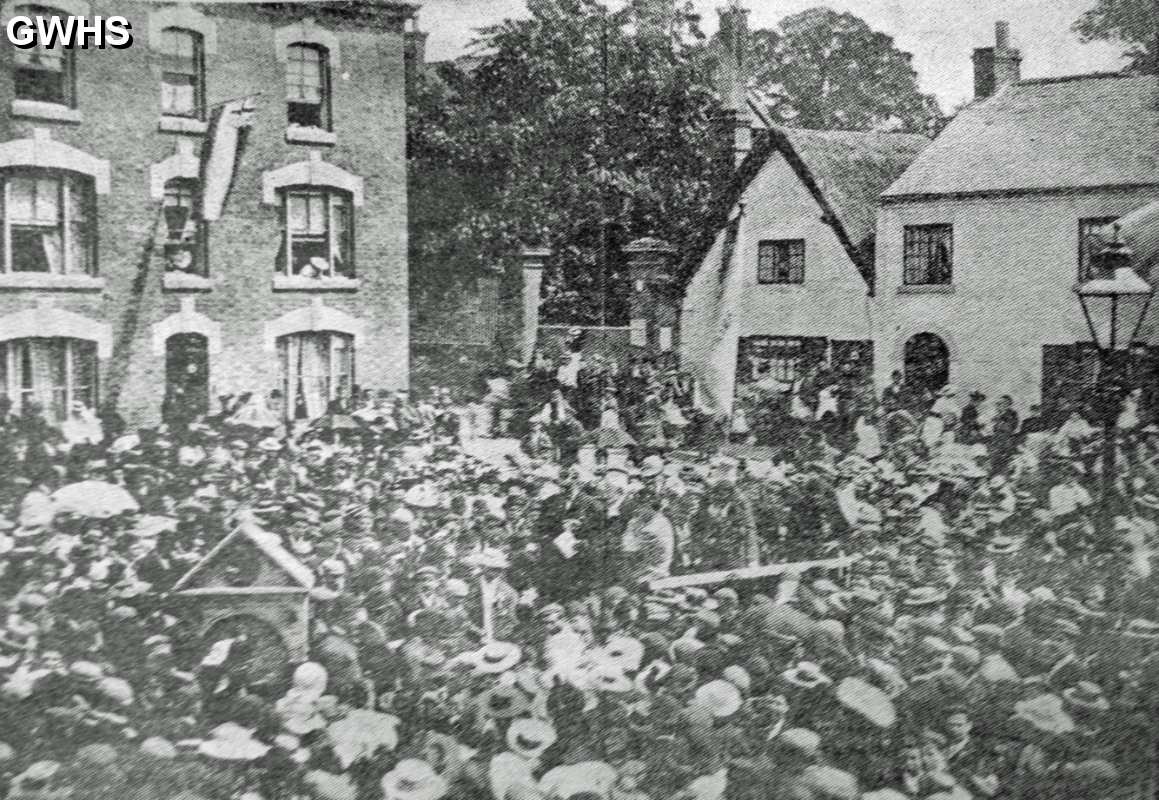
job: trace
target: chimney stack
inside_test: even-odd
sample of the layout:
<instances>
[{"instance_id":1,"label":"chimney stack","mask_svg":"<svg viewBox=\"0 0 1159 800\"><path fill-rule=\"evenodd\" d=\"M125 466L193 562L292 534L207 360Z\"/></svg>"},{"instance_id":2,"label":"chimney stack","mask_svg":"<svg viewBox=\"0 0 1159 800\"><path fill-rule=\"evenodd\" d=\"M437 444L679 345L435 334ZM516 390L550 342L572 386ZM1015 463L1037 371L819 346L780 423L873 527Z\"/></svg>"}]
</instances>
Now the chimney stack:
<instances>
[{"instance_id":1,"label":"chimney stack","mask_svg":"<svg viewBox=\"0 0 1159 800\"><path fill-rule=\"evenodd\" d=\"M1009 84L1018 82L1021 78L1021 52L1010 45L1010 24L1006 21L998 21L995 25L995 46L975 49L973 55L975 95L976 100L990 97L1003 87Z\"/></svg>"},{"instance_id":2,"label":"chimney stack","mask_svg":"<svg viewBox=\"0 0 1159 800\"><path fill-rule=\"evenodd\" d=\"M719 24L716 80L722 106L720 132L722 149L727 155L729 173L744 160L752 146L752 133L747 98L748 79L747 52L749 34L747 17L750 11L742 7L739 0L730 0L728 6L718 9ZM722 153L722 162L726 159Z\"/></svg>"},{"instance_id":3,"label":"chimney stack","mask_svg":"<svg viewBox=\"0 0 1159 800\"><path fill-rule=\"evenodd\" d=\"M403 52L405 75L405 84L408 96L413 92L416 80L425 70L426 57L425 52L428 33L420 30L417 12L414 12L412 17L405 23Z\"/></svg>"}]
</instances>

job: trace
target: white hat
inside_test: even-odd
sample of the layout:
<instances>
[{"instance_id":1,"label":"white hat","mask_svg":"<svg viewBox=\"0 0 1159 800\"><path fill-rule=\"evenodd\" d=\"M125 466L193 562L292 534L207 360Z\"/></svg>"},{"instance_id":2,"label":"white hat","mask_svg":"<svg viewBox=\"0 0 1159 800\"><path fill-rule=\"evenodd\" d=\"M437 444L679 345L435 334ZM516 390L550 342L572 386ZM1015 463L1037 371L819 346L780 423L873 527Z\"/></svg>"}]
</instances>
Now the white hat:
<instances>
[{"instance_id":1,"label":"white hat","mask_svg":"<svg viewBox=\"0 0 1159 800\"><path fill-rule=\"evenodd\" d=\"M529 759L535 759L542 755L556 740L557 736L554 726L547 721L524 717L515 720L509 727L506 738L509 749L516 754Z\"/></svg>"},{"instance_id":2,"label":"white hat","mask_svg":"<svg viewBox=\"0 0 1159 800\"><path fill-rule=\"evenodd\" d=\"M411 487L405 492L403 500L406 505L416 508L422 509L435 508L439 503L438 495L433 485L427 483L423 483Z\"/></svg>"},{"instance_id":3,"label":"white hat","mask_svg":"<svg viewBox=\"0 0 1159 800\"><path fill-rule=\"evenodd\" d=\"M522 654L521 648L514 643L499 641L494 641L488 643L473 653L470 661L477 672L487 674L497 674L505 672L513 667L520 661Z\"/></svg>"},{"instance_id":4,"label":"white hat","mask_svg":"<svg viewBox=\"0 0 1159 800\"><path fill-rule=\"evenodd\" d=\"M734 684L724 680L713 680L697 688L692 703L708 710L712 716L719 718L729 717L740 709L743 701L740 691Z\"/></svg>"},{"instance_id":5,"label":"white hat","mask_svg":"<svg viewBox=\"0 0 1159 800\"><path fill-rule=\"evenodd\" d=\"M403 759L389 772L384 775L381 783L386 800L438 800L446 794L448 787L446 780L439 776L427 762L417 759Z\"/></svg>"},{"instance_id":6,"label":"white hat","mask_svg":"<svg viewBox=\"0 0 1159 800\"><path fill-rule=\"evenodd\" d=\"M640 668L645 648L639 639L621 635L610 637L602 650L603 659L620 667L624 672L635 672Z\"/></svg>"},{"instance_id":7,"label":"white hat","mask_svg":"<svg viewBox=\"0 0 1159 800\"><path fill-rule=\"evenodd\" d=\"M254 738L252 730L231 722L227 722L212 730L212 738L201 743L197 750L202 754L215 759L230 761L253 761L266 755L270 748Z\"/></svg>"},{"instance_id":8,"label":"white hat","mask_svg":"<svg viewBox=\"0 0 1159 800\"><path fill-rule=\"evenodd\" d=\"M324 666L316 662L305 662L297 667L293 674L293 687L303 693L318 697L324 693L328 682L328 673Z\"/></svg>"},{"instance_id":9,"label":"white hat","mask_svg":"<svg viewBox=\"0 0 1159 800\"><path fill-rule=\"evenodd\" d=\"M391 521L410 525L414 523L416 519L414 513L409 509L404 506L399 506L390 516Z\"/></svg>"},{"instance_id":10,"label":"white hat","mask_svg":"<svg viewBox=\"0 0 1159 800\"><path fill-rule=\"evenodd\" d=\"M467 556L464 560L466 563L483 568L506 569L509 565L508 556L502 551L493 547L485 547L482 551Z\"/></svg>"}]
</instances>

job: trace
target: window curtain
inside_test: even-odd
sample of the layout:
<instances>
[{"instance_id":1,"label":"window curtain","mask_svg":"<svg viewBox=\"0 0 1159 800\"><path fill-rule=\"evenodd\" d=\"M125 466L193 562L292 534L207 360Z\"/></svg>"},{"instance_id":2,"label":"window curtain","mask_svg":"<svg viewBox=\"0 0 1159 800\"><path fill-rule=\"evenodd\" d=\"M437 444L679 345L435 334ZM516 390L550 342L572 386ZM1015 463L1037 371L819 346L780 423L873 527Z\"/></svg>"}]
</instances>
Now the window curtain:
<instances>
[{"instance_id":1,"label":"window curtain","mask_svg":"<svg viewBox=\"0 0 1159 800\"><path fill-rule=\"evenodd\" d=\"M58 423L65 418L69 399L68 383L67 344L64 340L42 339L16 340L9 345L14 352L13 361L18 382L17 397L19 406L32 402L39 406L44 417L51 423Z\"/></svg>"},{"instance_id":2,"label":"window curtain","mask_svg":"<svg viewBox=\"0 0 1159 800\"><path fill-rule=\"evenodd\" d=\"M283 366L287 413L293 418L313 419L325 413L330 397L330 337L327 333L312 333L289 334L280 340L281 358Z\"/></svg>"}]
</instances>

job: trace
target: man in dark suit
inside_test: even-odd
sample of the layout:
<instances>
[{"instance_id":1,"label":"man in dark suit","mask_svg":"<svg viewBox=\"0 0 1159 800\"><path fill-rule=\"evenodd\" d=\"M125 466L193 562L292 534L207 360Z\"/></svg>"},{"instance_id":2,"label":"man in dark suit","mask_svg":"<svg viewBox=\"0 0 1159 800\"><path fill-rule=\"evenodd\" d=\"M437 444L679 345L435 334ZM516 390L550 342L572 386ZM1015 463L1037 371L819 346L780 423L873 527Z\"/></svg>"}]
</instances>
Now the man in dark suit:
<instances>
[{"instance_id":1,"label":"man in dark suit","mask_svg":"<svg viewBox=\"0 0 1159 800\"><path fill-rule=\"evenodd\" d=\"M991 450L992 472L1003 473L1009 464L1018 446L1019 433L1019 418L1017 413L1013 408L1012 398L1008 395L1004 395L996 402L996 410L992 425L990 452Z\"/></svg>"},{"instance_id":2,"label":"man in dark suit","mask_svg":"<svg viewBox=\"0 0 1159 800\"><path fill-rule=\"evenodd\" d=\"M539 513L534 524L533 542L539 555L536 584L541 597L549 601L563 601L581 596L585 593L587 582L599 576L585 575L589 547L601 537L604 521L604 508L600 500L574 469L555 480L545 480L539 489ZM561 542L559 536L568 533Z\"/></svg>"}]
</instances>

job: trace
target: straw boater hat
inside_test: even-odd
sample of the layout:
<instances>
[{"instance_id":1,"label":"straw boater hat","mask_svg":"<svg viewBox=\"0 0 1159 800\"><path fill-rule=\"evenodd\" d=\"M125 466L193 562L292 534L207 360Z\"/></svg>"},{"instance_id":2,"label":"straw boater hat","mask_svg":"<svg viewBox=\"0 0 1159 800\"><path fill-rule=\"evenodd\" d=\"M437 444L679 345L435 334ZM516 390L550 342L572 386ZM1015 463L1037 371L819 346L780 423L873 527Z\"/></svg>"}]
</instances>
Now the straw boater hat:
<instances>
[{"instance_id":1,"label":"straw boater hat","mask_svg":"<svg viewBox=\"0 0 1159 800\"><path fill-rule=\"evenodd\" d=\"M530 702L525 693L515 686L498 685L484 692L479 698L479 704L485 716L495 719L510 719L522 716L530 711Z\"/></svg>"},{"instance_id":2,"label":"straw boater hat","mask_svg":"<svg viewBox=\"0 0 1159 800\"><path fill-rule=\"evenodd\" d=\"M1159 641L1159 622L1140 618L1136 618L1128 622L1122 633L1123 637L1137 640L1152 641Z\"/></svg>"},{"instance_id":3,"label":"straw boater hat","mask_svg":"<svg viewBox=\"0 0 1159 800\"><path fill-rule=\"evenodd\" d=\"M478 650L471 654L470 661L476 672L486 674L499 674L511 669L520 661L522 653L521 648L516 644L500 641L494 641L486 644Z\"/></svg>"},{"instance_id":4,"label":"straw boater hat","mask_svg":"<svg viewBox=\"0 0 1159 800\"><path fill-rule=\"evenodd\" d=\"M440 800L447 792L448 784L427 762L417 759L403 759L389 772L384 775L381 782L385 800Z\"/></svg>"},{"instance_id":5,"label":"straw boater hat","mask_svg":"<svg viewBox=\"0 0 1159 800\"><path fill-rule=\"evenodd\" d=\"M624 672L636 672L640 667L644 652L644 646L640 640L632 637L617 635L609 639L602 650L602 660L618 665Z\"/></svg>"},{"instance_id":6,"label":"straw boater hat","mask_svg":"<svg viewBox=\"0 0 1159 800\"><path fill-rule=\"evenodd\" d=\"M1100 712L1109 710L1110 704L1098 685L1089 681L1081 681L1077 684L1063 691L1063 697L1065 704L1079 711L1092 712Z\"/></svg>"},{"instance_id":7,"label":"straw boater hat","mask_svg":"<svg viewBox=\"0 0 1159 800\"><path fill-rule=\"evenodd\" d=\"M996 535L987 544L985 548L987 552L998 555L1005 555L1012 554L1020 550L1023 544L1023 538L1018 536L1004 535Z\"/></svg>"},{"instance_id":8,"label":"straw boater hat","mask_svg":"<svg viewBox=\"0 0 1159 800\"><path fill-rule=\"evenodd\" d=\"M811 689L829 685L832 681L822 670L820 666L812 662L802 661L782 673L782 677L787 683L800 688Z\"/></svg>"},{"instance_id":9,"label":"straw boater hat","mask_svg":"<svg viewBox=\"0 0 1159 800\"><path fill-rule=\"evenodd\" d=\"M550 723L543 720L528 718L522 718L514 721L508 729L506 739L508 747L512 752L529 760L538 758L556 741L557 735L555 729Z\"/></svg>"}]
</instances>

